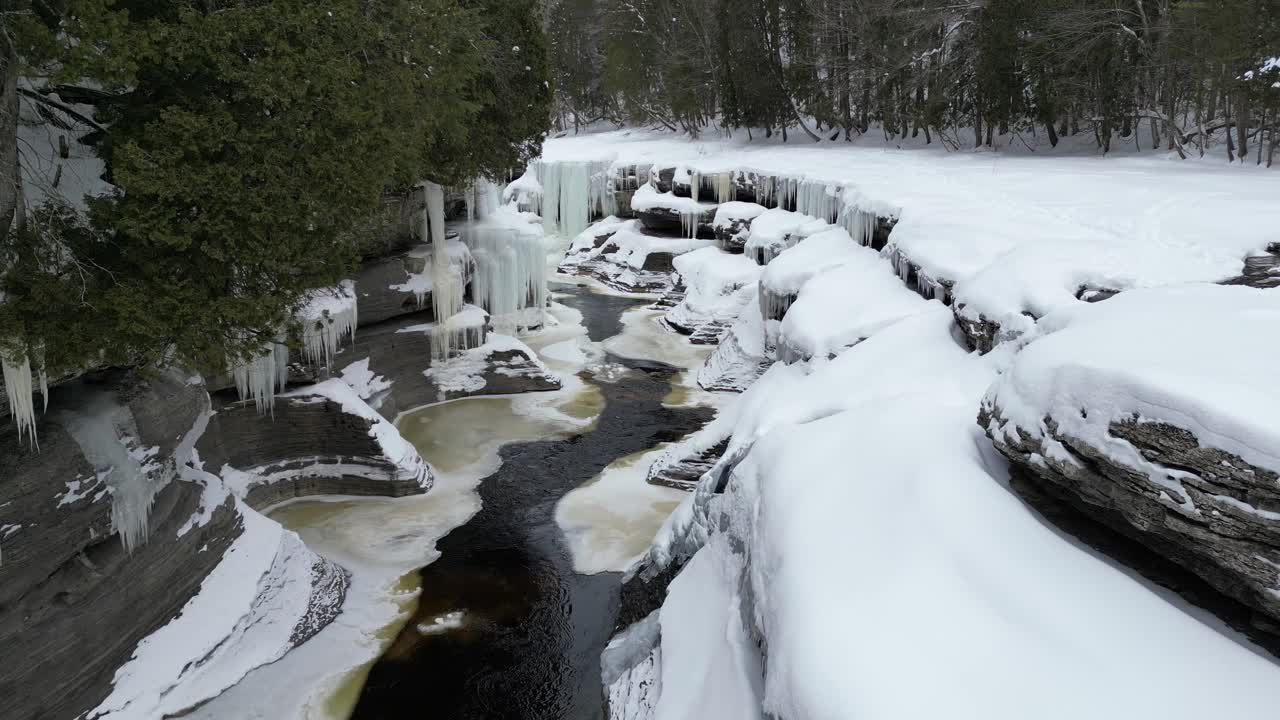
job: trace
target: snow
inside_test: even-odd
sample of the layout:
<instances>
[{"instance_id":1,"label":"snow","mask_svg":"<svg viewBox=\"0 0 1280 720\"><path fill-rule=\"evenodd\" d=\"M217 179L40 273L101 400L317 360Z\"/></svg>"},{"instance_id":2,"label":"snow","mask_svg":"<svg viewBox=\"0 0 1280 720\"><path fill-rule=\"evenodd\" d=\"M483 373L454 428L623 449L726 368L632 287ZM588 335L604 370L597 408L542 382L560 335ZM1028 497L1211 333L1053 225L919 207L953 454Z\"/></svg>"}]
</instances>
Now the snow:
<instances>
[{"instance_id":1,"label":"snow","mask_svg":"<svg viewBox=\"0 0 1280 720\"><path fill-rule=\"evenodd\" d=\"M950 312L936 303L924 303L924 309L885 327L833 358L773 367L694 439L706 446L727 435L733 437L720 467L732 473L725 495L713 495L714 471L660 533L653 552L662 557L681 536L709 536L695 558L717 557L717 573L697 572L720 589L699 585L700 598L744 594L731 602L768 641L762 710L777 717L894 717L1017 718L1266 716L1279 698L1274 665L1194 618L1129 576L1059 536L1006 490L1004 465L973 420L978 402L999 368L999 358L970 355L953 340ZM662 696L674 692L668 684L667 614L680 623L692 657L728 658L723 632L694 641L709 622L698 618L717 603L680 604L674 585L663 609ZM716 549L719 544L745 549L743 559ZM1061 687L1090 688L1088 693L1061 693ZM919 692L920 677L929 678L929 692ZM1160 693L1171 681L1180 693ZM733 697L757 696L740 687ZM672 674L698 676L696 667Z\"/></svg>"},{"instance_id":2,"label":"snow","mask_svg":"<svg viewBox=\"0 0 1280 720\"><path fill-rule=\"evenodd\" d=\"M768 210L765 206L752 202L731 201L722 203L717 207L712 226L717 228L728 227L735 221L752 220Z\"/></svg>"},{"instance_id":3,"label":"snow","mask_svg":"<svg viewBox=\"0 0 1280 720\"><path fill-rule=\"evenodd\" d=\"M998 406L1009 423L1056 448L1059 444L1046 437L1045 417L1057 422L1059 432L1090 444L1121 464L1148 474L1156 483L1176 482L1177 472L1151 464L1130 444L1107 433L1112 421L1134 419L1163 422L1193 432L1201 445L1229 452L1258 467L1280 473L1280 419L1275 411L1280 399L1274 380L1276 358L1280 352L1280 292L1236 286L1189 285L1127 292L1100 303L1076 305L1046 316L1038 325L1042 334L1016 355L1008 372L993 386L984 403Z\"/></svg>"},{"instance_id":4,"label":"snow","mask_svg":"<svg viewBox=\"0 0 1280 720\"><path fill-rule=\"evenodd\" d=\"M656 209L663 209L682 214L694 214L698 215L715 210L718 206L714 203L704 203L688 197L680 197L671 192L659 193L653 185L647 184L639 187L632 197L631 204L632 209L639 212Z\"/></svg>"},{"instance_id":5,"label":"snow","mask_svg":"<svg viewBox=\"0 0 1280 720\"><path fill-rule=\"evenodd\" d=\"M367 401L391 387L393 382L375 373L369 368L369 358L364 358L343 368L341 372L341 379L354 390L361 399Z\"/></svg>"},{"instance_id":6,"label":"snow","mask_svg":"<svg viewBox=\"0 0 1280 720\"><path fill-rule=\"evenodd\" d=\"M663 132L627 130L552 139L544 143L544 162L608 160L617 165L679 165L689 173L756 172L757 190L765 205L794 195L796 204L825 205L829 187L838 185L837 220L857 243L865 244L874 217L897 219L886 253L903 255L922 269L930 283L956 283L956 299L966 315L1011 320L1024 332L1033 320L1018 320L1024 311L1036 317L1077 302L1073 296L1081 284L1123 290L1189 281L1217 282L1240 273L1242 259L1280 240L1280 175L1206 159L1177 161L1164 152L1113 154L1107 157L1006 153L946 152L940 147L889 148L842 142L796 143L747 142L745 138L700 138L695 142ZM782 250L782 234L767 240L757 227L769 212L754 219L751 231L760 233L749 251Z\"/></svg>"},{"instance_id":7,"label":"snow","mask_svg":"<svg viewBox=\"0 0 1280 720\"><path fill-rule=\"evenodd\" d=\"M290 649L293 630L310 605L312 564L315 558L294 534L236 501L243 520L243 530L180 613L166 625L140 641L129 661L116 672L111 693L88 717L115 720L142 720L179 714L223 692L252 669L273 662Z\"/></svg>"},{"instance_id":8,"label":"snow","mask_svg":"<svg viewBox=\"0 0 1280 720\"><path fill-rule=\"evenodd\" d=\"M760 707L762 667L760 654L746 632L738 609L740 600L735 594L737 569L726 539L722 535L702 548L671 583L659 616L661 632L661 692L654 714L654 720L751 720L764 718Z\"/></svg>"},{"instance_id":9,"label":"snow","mask_svg":"<svg viewBox=\"0 0 1280 720\"><path fill-rule=\"evenodd\" d=\"M769 263L799 238L788 239L791 235L802 236L802 229L812 224L817 219L803 214L775 208L760 214L753 220L744 249L745 254L763 265ZM817 227L822 228L826 223L820 223Z\"/></svg>"},{"instance_id":10,"label":"snow","mask_svg":"<svg viewBox=\"0 0 1280 720\"><path fill-rule=\"evenodd\" d=\"M551 376L550 371L543 366L533 351L516 338L498 333L490 333L483 344L477 347L465 350L446 360L434 363L423 373L443 392L477 392L486 386L485 373L490 371L502 373L506 368L490 359L490 355L496 352L513 351L525 354L533 365L531 372L543 372Z\"/></svg>"},{"instance_id":11,"label":"snow","mask_svg":"<svg viewBox=\"0 0 1280 720\"><path fill-rule=\"evenodd\" d=\"M903 318L923 311L932 306L917 294L904 287L888 262L869 249L858 246L850 253L846 253L844 264L821 271L800 286L798 298L789 306L781 323L778 342L780 359L788 362L832 355L872 335L878 330ZM818 237L814 236L768 267L772 271Z\"/></svg>"},{"instance_id":12,"label":"snow","mask_svg":"<svg viewBox=\"0 0 1280 720\"><path fill-rule=\"evenodd\" d=\"M641 233L635 224L618 228L610 241L617 249L610 258L610 262L629 266L634 269L641 269L649 255L655 253L665 253L677 255L713 245L715 241L686 238L672 238L652 236Z\"/></svg>"},{"instance_id":13,"label":"snow","mask_svg":"<svg viewBox=\"0 0 1280 720\"><path fill-rule=\"evenodd\" d=\"M683 327L690 328L709 322L729 324L735 321L755 293L755 286L763 269L744 255L727 253L715 247L704 247L675 257L673 264L686 290L685 298L668 312L668 319Z\"/></svg>"},{"instance_id":14,"label":"snow","mask_svg":"<svg viewBox=\"0 0 1280 720\"><path fill-rule=\"evenodd\" d=\"M937 378L925 388L901 387L898 395L766 436L737 470L730 510L752 557L749 581L756 598L756 620L770 639L764 710L785 717L1079 718L1084 717L1266 717L1280 698L1275 665L1197 621L1123 573L1061 539L996 482L1000 463L982 453L968 393L938 394ZM920 677L929 678L928 692L919 692ZM1062 688L1088 688L1088 692L1063 692Z\"/></svg>"},{"instance_id":15,"label":"snow","mask_svg":"<svg viewBox=\"0 0 1280 720\"><path fill-rule=\"evenodd\" d=\"M633 211L642 212L657 210L664 210L680 215L685 235L691 238L696 237L700 219L716 210L716 204L699 202L696 197L680 197L671 192L659 193L653 185L646 184L639 187L633 195L630 204ZM694 191L696 196L696 185Z\"/></svg>"}]
</instances>

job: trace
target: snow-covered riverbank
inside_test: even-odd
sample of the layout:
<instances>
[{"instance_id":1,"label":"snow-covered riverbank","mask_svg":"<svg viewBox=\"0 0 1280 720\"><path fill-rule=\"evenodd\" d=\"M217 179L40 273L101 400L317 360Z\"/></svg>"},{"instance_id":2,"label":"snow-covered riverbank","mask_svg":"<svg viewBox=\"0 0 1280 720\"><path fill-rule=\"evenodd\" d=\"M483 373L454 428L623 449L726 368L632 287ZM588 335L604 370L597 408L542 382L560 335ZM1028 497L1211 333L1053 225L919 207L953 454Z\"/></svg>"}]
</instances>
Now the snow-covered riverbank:
<instances>
[{"instance_id":1,"label":"snow-covered riverbank","mask_svg":"<svg viewBox=\"0 0 1280 720\"><path fill-rule=\"evenodd\" d=\"M1056 158L691 140L643 132L617 132L548 142L543 163L586 161L692 193L714 194L720 176L800 215L778 239L757 210L731 228L739 236L676 266L696 268L670 318L678 326L692 310L740 291L737 248L771 248L752 297L701 372L706 386L725 380L751 386L701 432L655 455L654 471L711 462L696 491L674 514L624 592L624 613L653 612L605 654L613 718L802 717L1265 717L1279 700L1280 665L1221 621L1054 527L1017 497L1010 483L1056 483L1085 498L1075 509L1118 531L1132 523L1140 545L1186 548L1171 558L1226 593L1239 576L1258 585L1230 599L1266 608L1266 588L1280 585L1264 550L1255 576L1239 569L1254 549L1219 539L1234 527L1259 540L1274 534L1274 415L1229 399L1250 396L1271 407L1278 400L1260 367L1228 371L1213 353L1248 347L1280 350L1277 324L1263 320L1279 289L1254 267L1280 245L1280 176L1250 168L1174 162L1162 157ZM1053 368L1054 388L1019 385L1021 397L1049 397L1046 413L1087 416L1089 421L1045 426L1019 403L1014 438L1043 437L1048 457L992 443L976 416L1024 347L1042 368L1049 347L1074 341L1069 368ZM1139 346L1155 341L1111 326L1181 327L1179 318L1198 318L1158 360ZM1139 449L1115 423L1147 421L1183 432ZM1252 289L1202 285L1196 313L1149 287L1236 281ZM1206 468L1214 456L1263 480L1247 487ZM1138 368L1093 367L1102 342L1115 358L1146 358ZM866 216L892 221L882 252L874 253ZM582 235L610 263L599 233L626 226L612 220ZM1113 464L1094 474L1071 471L1100 457ZM1175 405L1165 413L1142 404L1159 395ZM733 608L712 618L696 598ZM1058 429L1088 426L1092 435L1063 438ZM698 633L699 622L725 625L724 633ZM1206 460L1178 466L1177 452ZM757 381L753 367L775 363ZM1106 340L1087 329L1107 326Z\"/></svg>"}]
</instances>

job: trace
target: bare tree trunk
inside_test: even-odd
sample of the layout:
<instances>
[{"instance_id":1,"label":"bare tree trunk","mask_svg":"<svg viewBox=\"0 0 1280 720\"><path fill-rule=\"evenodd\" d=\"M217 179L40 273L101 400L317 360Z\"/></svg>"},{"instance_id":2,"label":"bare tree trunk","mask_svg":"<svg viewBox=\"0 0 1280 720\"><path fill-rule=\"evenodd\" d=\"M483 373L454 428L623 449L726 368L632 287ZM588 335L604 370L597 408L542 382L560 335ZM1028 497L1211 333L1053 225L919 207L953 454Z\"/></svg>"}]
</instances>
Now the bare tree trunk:
<instances>
[{"instance_id":1,"label":"bare tree trunk","mask_svg":"<svg viewBox=\"0 0 1280 720\"><path fill-rule=\"evenodd\" d=\"M1235 95L1237 107L1237 119L1238 155L1242 163L1247 160L1248 152L1248 132L1251 124L1250 109L1247 93L1242 89L1238 89Z\"/></svg>"},{"instance_id":2,"label":"bare tree trunk","mask_svg":"<svg viewBox=\"0 0 1280 720\"><path fill-rule=\"evenodd\" d=\"M17 136L19 105L19 95L17 89L18 62L13 46L6 39L0 39L0 237L6 236L19 214L20 192L20 174L17 151Z\"/></svg>"}]
</instances>

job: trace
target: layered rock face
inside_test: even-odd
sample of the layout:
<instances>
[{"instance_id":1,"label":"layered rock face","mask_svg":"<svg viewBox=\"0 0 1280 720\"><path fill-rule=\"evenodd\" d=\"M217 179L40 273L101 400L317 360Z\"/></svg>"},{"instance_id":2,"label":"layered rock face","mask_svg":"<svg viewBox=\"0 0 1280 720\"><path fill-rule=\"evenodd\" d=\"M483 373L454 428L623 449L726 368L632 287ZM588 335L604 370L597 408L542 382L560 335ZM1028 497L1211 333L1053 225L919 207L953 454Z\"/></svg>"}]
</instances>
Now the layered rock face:
<instances>
[{"instance_id":1,"label":"layered rock face","mask_svg":"<svg viewBox=\"0 0 1280 720\"><path fill-rule=\"evenodd\" d=\"M165 704L172 689L177 710L208 698L179 689L209 665L226 662L225 656L192 647L193 655L168 654L171 664L183 656L188 665L172 667L171 686L161 679L141 697L120 668L145 653L140 642L182 613L194 617L200 613L186 608L201 591L206 579L224 562L224 553L244 536L247 510L213 478L203 476L190 465L195 440L206 430L210 402L202 384L173 374L147 379L120 370L86 376L56 389L40 422L41 447L38 451L17 440L12 424L0 429L0 612L0 686L6 698L5 714L13 718L74 717L92 710L112 694L114 702L98 709L109 716L150 717L147 703ZM303 602L285 609L272 621L292 629L276 649L278 653L313 636L337 615L347 581L346 572L306 550L293 535L291 546L283 536L256 550L277 571L263 574L261 593L286 587ZM227 600L226 612L233 618L252 609Z\"/></svg>"}]
</instances>

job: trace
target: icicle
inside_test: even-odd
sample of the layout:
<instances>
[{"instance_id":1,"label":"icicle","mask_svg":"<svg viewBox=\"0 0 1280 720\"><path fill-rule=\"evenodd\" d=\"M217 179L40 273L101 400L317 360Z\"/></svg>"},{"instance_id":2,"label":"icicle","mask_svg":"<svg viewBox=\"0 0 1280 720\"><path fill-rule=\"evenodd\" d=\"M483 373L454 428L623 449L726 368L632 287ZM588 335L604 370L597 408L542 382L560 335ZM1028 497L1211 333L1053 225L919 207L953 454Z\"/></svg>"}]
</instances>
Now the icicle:
<instances>
[{"instance_id":1,"label":"icicle","mask_svg":"<svg viewBox=\"0 0 1280 720\"><path fill-rule=\"evenodd\" d=\"M716 192L717 202L722 204L734 200L735 196L732 173L721 173L716 176Z\"/></svg>"},{"instance_id":2,"label":"icicle","mask_svg":"<svg viewBox=\"0 0 1280 720\"><path fill-rule=\"evenodd\" d=\"M277 344L272 344L248 361L237 359L230 362L232 374L239 396L243 400L252 399L258 412L264 414L273 409L274 399L277 389L282 389L287 381L287 363L283 376L280 371Z\"/></svg>"},{"instance_id":3,"label":"icicle","mask_svg":"<svg viewBox=\"0 0 1280 720\"><path fill-rule=\"evenodd\" d=\"M472 283L472 297L477 304L489 311L494 329L506 334L513 334L529 327L542 324L547 297L544 248L541 237L521 233L510 227L481 225L467 230L466 241L476 260L476 273Z\"/></svg>"},{"instance_id":4,"label":"icicle","mask_svg":"<svg viewBox=\"0 0 1280 720\"><path fill-rule=\"evenodd\" d=\"M425 180L422 184L426 201L426 211L424 215L424 234L429 230L432 246L432 301L434 322L441 327L463 308L464 282L461 270L451 263L448 252L444 214L443 189L437 184ZM454 343L448 339L448 332L443 342L432 342L432 350L434 359L443 359L454 353ZM549 204L544 196L544 208Z\"/></svg>"},{"instance_id":5,"label":"icicle","mask_svg":"<svg viewBox=\"0 0 1280 720\"><path fill-rule=\"evenodd\" d=\"M18 430L19 441L25 432L29 436L31 445L38 450L35 415L33 377L28 357L24 354L19 361L12 362L7 358L0 355L0 366L7 391L10 411ZM41 390L44 396L46 409L48 397L47 384L41 372Z\"/></svg>"},{"instance_id":6,"label":"icicle","mask_svg":"<svg viewBox=\"0 0 1280 720\"><path fill-rule=\"evenodd\" d=\"M155 457L160 448L139 446L137 426L130 409L109 393L89 391L88 397L82 399L77 410L66 412L62 424L80 448L85 458L110 489L112 528L118 534L127 554L146 542L149 532L149 512L155 497L167 484L172 477L164 463Z\"/></svg>"},{"instance_id":7,"label":"icicle","mask_svg":"<svg viewBox=\"0 0 1280 720\"><path fill-rule=\"evenodd\" d=\"M356 295L352 281L344 281L337 287L314 291L308 304L300 313L303 332L302 340L304 357L314 366L330 368L342 339L348 337L353 341L357 322Z\"/></svg>"}]
</instances>

